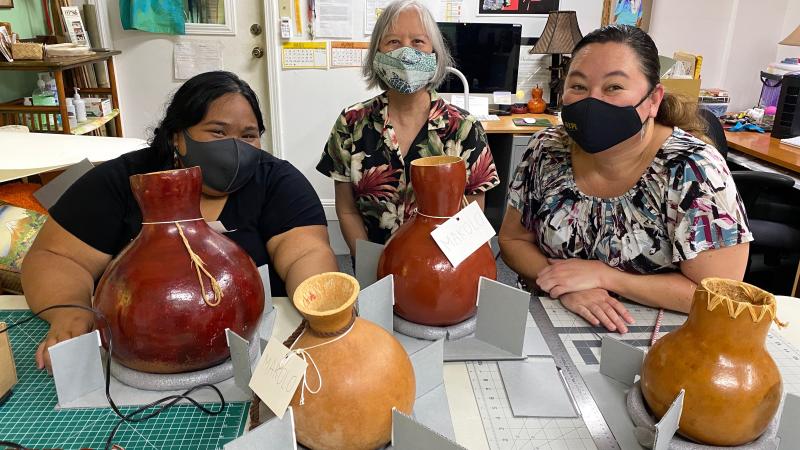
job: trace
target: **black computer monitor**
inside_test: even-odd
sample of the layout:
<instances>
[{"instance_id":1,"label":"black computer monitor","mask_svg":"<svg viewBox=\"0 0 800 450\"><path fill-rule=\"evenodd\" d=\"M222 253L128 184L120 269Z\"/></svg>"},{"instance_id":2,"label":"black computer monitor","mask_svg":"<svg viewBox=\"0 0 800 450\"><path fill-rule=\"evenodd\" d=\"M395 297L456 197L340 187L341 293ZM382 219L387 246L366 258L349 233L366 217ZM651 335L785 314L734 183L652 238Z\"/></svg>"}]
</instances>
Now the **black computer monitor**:
<instances>
[{"instance_id":1,"label":"black computer monitor","mask_svg":"<svg viewBox=\"0 0 800 450\"><path fill-rule=\"evenodd\" d=\"M455 68L463 72L469 83L470 93L491 93L497 91L505 91L516 92L522 26L517 24L483 23L461 23L439 22L438 26L442 33L455 61ZM451 74L439 88L440 92L463 93L462 83L458 78Z\"/></svg>"}]
</instances>

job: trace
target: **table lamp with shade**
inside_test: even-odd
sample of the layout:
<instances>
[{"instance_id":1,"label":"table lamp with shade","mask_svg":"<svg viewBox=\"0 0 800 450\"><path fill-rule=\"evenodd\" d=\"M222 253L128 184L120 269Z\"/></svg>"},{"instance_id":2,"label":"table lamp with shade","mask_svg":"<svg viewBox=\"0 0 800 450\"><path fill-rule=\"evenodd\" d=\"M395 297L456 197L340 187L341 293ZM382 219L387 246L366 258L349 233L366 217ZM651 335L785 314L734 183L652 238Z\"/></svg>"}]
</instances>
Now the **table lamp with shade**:
<instances>
[{"instance_id":1,"label":"table lamp with shade","mask_svg":"<svg viewBox=\"0 0 800 450\"><path fill-rule=\"evenodd\" d=\"M563 85L564 70L568 62L568 58L563 58L562 54L570 54L582 37L575 11L551 11L549 15L543 31L533 48L528 53L533 54L552 54L551 77L549 85L550 89L549 107L550 111L558 111Z\"/></svg>"},{"instance_id":2,"label":"table lamp with shade","mask_svg":"<svg viewBox=\"0 0 800 450\"><path fill-rule=\"evenodd\" d=\"M794 31L781 41L780 40L779 44L791 46L800 46L800 25Z\"/></svg>"}]
</instances>

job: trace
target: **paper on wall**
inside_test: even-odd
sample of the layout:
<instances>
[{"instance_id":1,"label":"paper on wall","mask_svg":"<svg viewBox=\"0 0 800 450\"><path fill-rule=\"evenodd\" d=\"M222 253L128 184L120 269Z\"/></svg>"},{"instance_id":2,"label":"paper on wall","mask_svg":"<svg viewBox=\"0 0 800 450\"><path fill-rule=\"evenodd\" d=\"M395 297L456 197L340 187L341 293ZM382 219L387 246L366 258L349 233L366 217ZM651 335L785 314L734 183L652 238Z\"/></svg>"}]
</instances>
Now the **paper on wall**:
<instances>
[{"instance_id":1,"label":"paper on wall","mask_svg":"<svg viewBox=\"0 0 800 450\"><path fill-rule=\"evenodd\" d=\"M352 5L350 0L315 0L314 5L315 10L314 23L314 37L343 38L351 38L353 32L352 13Z\"/></svg>"},{"instance_id":2,"label":"paper on wall","mask_svg":"<svg viewBox=\"0 0 800 450\"><path fill-rule=\"evenodd\" d=\"M283 69L327 69L328 65L328 55L327 42L323 41L294 41L283 43L282 48L281 60Z\"/></svg>"},{"instance_id":3,"label":"paper on wall","mask_svg":"<svg viewBox=\"0 0 800 450\"><path fill-rule=\"evenodd\" d=\"M435 18L439 20L447 22L460 22L462 13L463 0L441 0L439 16Z\"/></svg>"},{"instance_id":4,"label":"paper on wall","mask_svg":"<svg viewBox=\"0 0 800 450\"><path fill-rule=\"evenodd\" d=\"M464 106L465 103L463 95L457 95L453 94L450 103L461 108L468 110L473 116L484 116L489 114L489 98L475 95L469 95L469 107Z\"/></svg>"},{"instance_id":5,"label":"paper on wall","mask_svg":"<svg viewBox=\"0 0 800 450\"><path fill-rule=\"evenodd\" d=\"M383 10L390 2L389 0L365 0L365 5L364 9L365 13L364 28L364 35L371 35L377 20Z\"/></svg>"},{"instance_id":6,"label":"paper on wall","mask_svg":"<svg viewBox=\"0 0 800 450\"><path fill-rule=\"evenodd\" d=\"M350 67L362 67L367 54L369 42L355 42L349 41L345 42L339 41L331 41L330 56L330 64L331 68Z\"/></svg>"},{"instance_id":7,"label":"paper on wall","mask_svg":"<svg viewBox=\"0 0 800 450\"><path fill-rule=\"evenodd\" d=\"M520 51L518 74L517 90L521 90L526 95L522 98L526 102L530 97L531 89L537 85L543 89L545 100L549 101L550 89L549 90L550 71L546 69L549 67L551 55L547 54L530 54L529 51L533 46L521 46Z\"/></svg>"},{"instance_id":8,"label":"paper on wall","mask_svg":"<svg viewBox=\"0 0 800 450\"><path fill-rule=\"evenodd\" d=\"M196 75L201 73L223 69L222 50L221 42L209 40L180 40L174 44L174 78L177 80L184 80L189 79Z\"/></svg>"}]
</instances>

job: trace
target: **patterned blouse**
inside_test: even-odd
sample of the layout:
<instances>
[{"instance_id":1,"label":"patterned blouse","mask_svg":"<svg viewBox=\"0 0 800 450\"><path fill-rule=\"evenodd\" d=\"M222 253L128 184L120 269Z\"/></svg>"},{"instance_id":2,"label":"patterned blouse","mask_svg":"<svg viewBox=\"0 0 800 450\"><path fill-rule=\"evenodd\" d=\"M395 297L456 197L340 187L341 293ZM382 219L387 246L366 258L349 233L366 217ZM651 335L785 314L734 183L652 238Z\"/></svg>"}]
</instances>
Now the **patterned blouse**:
<instances>
[{"instance_id":1,"label":"patterned blouse","mask_svg":"<svg viewBox=\"0 0 800 450\"><path fill-rule=\"evenodd\" d=\"M616 198L599 198L584 194L577 188L573 175L570 149L572 142L562 127L544 129L533 137L511 184L507 203L521 212L523 226L535 234L539 248L547 257L595 259L629 273L660 273L678 270L677 263L696 257L700 252L752 241L744 208L726 164L716 149L678 128L668 137L639 181L627 192Z\"/></svg>"},{"instance_id":2,"label":"patterned blouse","mask_svg":"<svg viewBox=\"0 0 800 450\"><path fill-rule=\"evenodd\" d=\"M315 169L336 181L353 183L356 204L364 220L369 241L384 244L391 235L414 211L414 194L410 179L411 161L422 157L448 155L461 157L466 161L468 177L465 194L472 195L487 191L500 183L483 128L479 122L465 111L444 101L435 91L431 91L431 105L427 124L421 128L406 155L402 157L395 132L388 116L388 96L383 93L365 102L346 108L336 120L321 159Z\"/></svg>"}]
</instances>

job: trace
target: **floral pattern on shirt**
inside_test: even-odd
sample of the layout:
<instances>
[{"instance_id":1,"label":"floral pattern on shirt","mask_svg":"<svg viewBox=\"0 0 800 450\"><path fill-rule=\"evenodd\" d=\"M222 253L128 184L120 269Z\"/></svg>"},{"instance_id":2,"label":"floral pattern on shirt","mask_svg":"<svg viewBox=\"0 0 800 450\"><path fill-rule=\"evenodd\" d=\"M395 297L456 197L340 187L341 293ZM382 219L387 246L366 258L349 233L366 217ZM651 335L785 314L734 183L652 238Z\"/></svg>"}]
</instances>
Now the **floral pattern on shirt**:
<instances>
[{"instance_id":1,"label":"floral pattern on shirt","mask_svg":"<svg viewBox=\"0 0 800 450\"><path fill-rule=\"evenodd\" d=\"M459 156L466 161L468 178L464 194L471 195L487 191L500 183L483 126L467 112L444 101L435 91L431 91L431 105L428 120L413 141L405 157L401 156L396 134L388 115L388 96L383 93L365 102L359 103L345 109L336 120L320 161L315 169L336 181L352 183L356 206L364 219L369 241L383 243L413 214L415 201L410 179L411 160L430 156Z\"/></svg>"},{"instance_id":2,"label":"floral pattern on shirt","mask_svg":"<svg viewBox=\"0 0 800 450\"><path fill-rule=\"evenodd\" d=\"M520 211L523 226L535 234L538 247L547 257L563 259L570 258L595 259L629 273L658 273L678 270L678 263L694 258L702 251L753 241L744 208L726 164L716 149L678 128L666 140L645 172L632 188L617 198L600 198L584 194L578 188L574 179L571 160L571 140L562 127L546 129L534 135L511 183L508 195L508 205Z\"/></svg>"}]
</instances>

